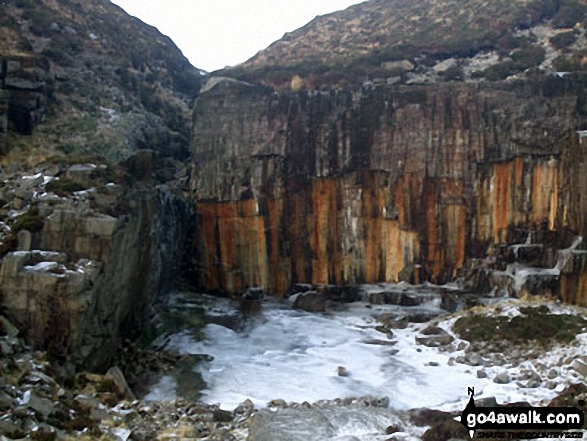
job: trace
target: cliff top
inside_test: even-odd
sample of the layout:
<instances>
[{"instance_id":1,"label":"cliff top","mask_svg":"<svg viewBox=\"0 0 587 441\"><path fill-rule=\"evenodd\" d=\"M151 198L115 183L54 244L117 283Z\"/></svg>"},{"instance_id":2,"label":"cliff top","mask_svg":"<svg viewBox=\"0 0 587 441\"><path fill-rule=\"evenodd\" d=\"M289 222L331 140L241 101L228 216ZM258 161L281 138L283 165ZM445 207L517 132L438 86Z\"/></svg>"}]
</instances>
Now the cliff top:
<instances>
[{"instance_id":1,"label":"cliff top","mask_svg":"<svg viewBox=\"0 0 587 441\"><path fill-rule=\"evenodd\" d=\"M575 34L559 38L554 43L556 50L573 45L585 18L587 2L582 0L370 0L339 12L317 17L305 26L285 36L238 67L223 70L222 74L249 81L258 81L273 85L289 84L296 75L315 86L363 81L368 78L391 77L433 66L439 62L454 58L461 59L471 57L485 51L497 51L499 57L510 58L515 52L525 51L518 56L519 70L538 65L537 59L542 58L541 49L548 51L535 35L524 31L545 23L552 30L550 37L575 28ZM448 76L459 76L454 69ZM440 66L444 72L452 66Z\"/></svg>"}]
</instances>

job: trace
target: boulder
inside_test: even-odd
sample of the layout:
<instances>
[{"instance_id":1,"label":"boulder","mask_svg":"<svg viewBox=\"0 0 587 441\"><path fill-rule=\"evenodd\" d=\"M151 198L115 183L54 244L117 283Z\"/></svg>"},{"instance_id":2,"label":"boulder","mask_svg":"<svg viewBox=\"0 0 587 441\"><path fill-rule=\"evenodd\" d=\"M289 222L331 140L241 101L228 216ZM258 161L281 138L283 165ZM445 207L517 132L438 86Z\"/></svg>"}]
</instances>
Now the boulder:
<instances>
[{"instance_id":1,"label":"boulder","mask_svg":"<svg viewBox=\"0 0 587 441\"><path fill-rule=\"evenodd\" d=\"M507 384L511 382L511 379L508 373L506 372L501 372L503 373L498 374L493 380L494 383L499 384Z\"/></svg>"},{"instance_id":2,"label":"boulder","mask_svg":"<svg viewBox=\"0 0 587 441\"><path fill-rule=\"evenodd\" d=\"M114 366L107 371L106 378L112 380L117 390L120 395L127 399L135 399L134 395L127 383L126 379L120 368Z\"/></svg>"},{"instance_id":3,"label":"boulder","mask_svg":"<svg viewBox=\"0 0 587 441\"><path fill-rule=\"evenodd\" d=\"M573 369L581 375L586 378L587 378L587 364L584 360L580 359L575 359L571 364L571 368Z\"/></svg>"},{"instance_id":4,"label":"boulder","mask_svg":"<svg viewBox=\"0 0 587 441\"><path fill-rule=\"evenodd\" d=\"M14 338L18 336L19 332L18 328L11 323L8 319L3 316L0 316L0 329L4 334Z\"/></svg>"},{"instance_id":5,"label":"boulder","mask_svg":"<svg viewBox=\"0 0 587 441\"><path fill-rule=\"evenodd\" d=\"M428 347L436 347L445 346L453 342L454 338L447 334L439 335L423 337L416 337L416 340L418 343Z\"/></svg>"},{"instance_id":6,"label":"boulder","mask_svg":"<svg viewBox=\"0 0 587 441\"><path fill-rule=\"evenodd\" d=\"M405 59L398 61L386 61L381 64L381 68L390 73L390 76L399 75L399 74L411 71L416 67L410 60Z\"/></svg>"},{"instance_id":7,"label":"boulder","mask_svg":"<svg viewBox=\"0 0 587 441\"><path fill-rule=\"evenodd\" d=\"M298 294L294 301L293 308L296 309L301 309L310 312L323 312L327 309L329 302L327 297L314 291L308 291L310 292L302 293Z\"/></svg>"}]
</instances>

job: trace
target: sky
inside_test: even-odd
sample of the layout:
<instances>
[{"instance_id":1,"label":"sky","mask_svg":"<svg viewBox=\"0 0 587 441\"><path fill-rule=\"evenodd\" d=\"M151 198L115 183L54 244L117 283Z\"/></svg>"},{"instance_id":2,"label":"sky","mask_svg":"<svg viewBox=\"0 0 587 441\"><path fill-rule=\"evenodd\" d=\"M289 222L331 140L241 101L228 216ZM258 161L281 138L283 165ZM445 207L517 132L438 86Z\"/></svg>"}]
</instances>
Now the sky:
<instances>
[{"instance_id":1,"label":"sky","mask_svg":"<svg viewBox=\"0 0 587 441\"><path fill-rule=\"evenodd\" d=\"M317 16L346 8L364 0L177 0L111 0L116 4L125 9L128 13L157 28L164 34L170 37L194 66L210 72L228 66L232 66L245 61L280 38L286 33L303 26Z\"/></svg>"}]
</instances>

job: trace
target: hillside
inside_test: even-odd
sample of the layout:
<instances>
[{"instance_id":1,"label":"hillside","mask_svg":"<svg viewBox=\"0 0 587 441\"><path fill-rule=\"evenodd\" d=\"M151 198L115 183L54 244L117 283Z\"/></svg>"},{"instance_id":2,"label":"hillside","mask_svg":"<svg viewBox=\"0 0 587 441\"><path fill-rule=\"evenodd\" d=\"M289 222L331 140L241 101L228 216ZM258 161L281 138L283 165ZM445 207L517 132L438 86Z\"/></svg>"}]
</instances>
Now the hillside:
<instances>
[{"instance_id":1,"label":"hillside","mask_svg":"<svg viewBox=\"0 0 587 441\"><path fill-rule=\"evenodd\" d=\"M171 40L156 29L127 14L119 7L106 0L9 0L3 3L0 21L0 88L10 93L8 109L8 147L0 145L0 150L11 150L10 158L27 160L33 163L51 154L98 154L113 162L121 161L138 148L154 149L182 159L188 154L190 109L200 87L201 75L188 61Z\"/></svg>"},{"instance_id":2,"label":"hillside","mask_svg":"<svg viewBox=\"0 0 587 441\"><path fill-rule=\"evenodd\" d=\"M328 86L360 83L368 79L388 82L425 83L440 81L458 81L487 77L491 80L498 80L534 67L566 71L581 69L585 48L583 22L585 18L586 2L582 0L471 0L425 0L416 2L407 0L372 0L351 7L346 10L318 17L304 27L288 34L238 67L218 73L243 80L281 86L290 84L292 77L298 75L293 88Z\"/></svg>"}]
</instances>

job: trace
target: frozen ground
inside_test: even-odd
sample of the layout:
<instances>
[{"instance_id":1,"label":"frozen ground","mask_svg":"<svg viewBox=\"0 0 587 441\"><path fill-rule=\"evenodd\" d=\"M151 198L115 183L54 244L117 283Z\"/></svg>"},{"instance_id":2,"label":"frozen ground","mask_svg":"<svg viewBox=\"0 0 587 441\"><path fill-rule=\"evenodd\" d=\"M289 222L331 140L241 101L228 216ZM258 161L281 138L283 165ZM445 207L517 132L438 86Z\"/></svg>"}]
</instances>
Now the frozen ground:
<instances>
[{"instance_id":1,"label":"frozen ground","mask_svg":"<svg viewBox=\"0 0 587 441\"><path fill-rule=\"evenodd\" d=\"M269 401L279 399L297 403L360 396L389 397L390 407L400 410L421 407L428 407L446 410L462 410L467 402L467 387L475 387L477 397L496 397L498 402L527 401L535 405L545 404L564 389L567 384L586 380L569 366L557 366L561 359L587 354L587 334L578 335L577 344L554 348L537 359L526 362L521 366L474 367L448 361L465 353L455 350L444 352L418 344L414 339L427 324L411 324L404 330L394 330L392 339L375 329L378 324L374 317L382 313L398 310L396 306L374 306L363 303L354 303L327 314L314 314L292 309L289 304L270 301L264 305L262 315L247 322L242 330L236 331L217 324L209 324L204 329L204 340L198 341L189 330L173 335L166 347L190 354L208 354L214 357L213 361L200 364L200 371L209 388L203 392L202 400L208 403L220 403L223 409L232 410L249 397L257 407L266 406ZM551 390L545 387L521 388L513 381L508 384L493 383L493 377L506 370L515 378L522 368L544 373L554 367L557 371L556 388ZM151 391L147 399L158 400L174 398L178 393L176 378L166 375ZM222 299L218 304L206 306L215 314L237 314L236 305ZM512 316L523 302L509 301L502 312ZM448 317L438 324L449 331L456 318ZM561 307L553 303L548 306L554 311L578 311L570 306ZM340 365L347 369L349 376L338 376L337 369ZM476 378L479 368L487 372L487 378ZM429 307L436 309L434 301ZM458 346L458 339L452 347Z\"/></svg>"}]
</instances>

